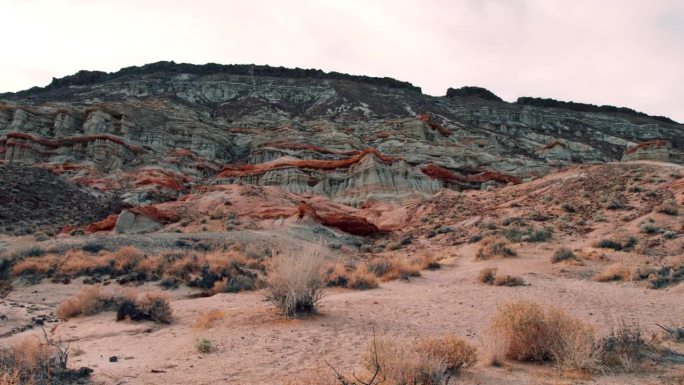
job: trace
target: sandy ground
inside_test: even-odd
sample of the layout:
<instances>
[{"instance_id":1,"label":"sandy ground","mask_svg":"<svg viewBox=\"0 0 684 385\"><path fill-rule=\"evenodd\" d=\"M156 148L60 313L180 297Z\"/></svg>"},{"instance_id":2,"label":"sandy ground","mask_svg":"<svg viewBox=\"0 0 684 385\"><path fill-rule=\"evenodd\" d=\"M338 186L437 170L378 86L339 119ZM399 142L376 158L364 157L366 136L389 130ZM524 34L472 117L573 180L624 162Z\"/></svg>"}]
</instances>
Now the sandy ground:
<instances>
[{"instance_id":1,"label":"sandy ground","mask_svg":"<svg viewBox=\"0 0 684 385\"><path fill-rule=\"evenodd\" d=\"M463 336L478 345L481 331L495 312L498 304L519 299L531 299L541 303L560 306L595 325L600 334L608 329L607 318L637 320L647 330L657 330L655 323L673 323L684 318L684 285L662 290L649 290L626 283L601 283L560 277L554 274L548 262L532 247L520 252L520 258L487 262L476 262L470 257L468 248L459 251L461 255L439 270L425 272L423 278L385 283L378 289L366 291L330 290L323 301L321 314L307 318L287 320L274 313L261 292L242 294L221 294L208 298L175 300L172 305L175 317L173 325L160 327L150 323L114 322L112 312L61 323L52 331L82 353L72 360L73 366L88 366L95 369L94 382L105 384L187 384L190 378L194 384L274 384L303 375L309 370L323 367L326 360L345 370L357 369L361 363L360 354L366 347L374 329L377 335L408 339L420 336L434 336L450 332ZM508 364L502 368L475 367L466 377L469 382L484 384L566 384L553 369L531 365ZM530 285L523 287L494 287L477 283L475 278L480 268L496 264L501 272L520 274ZM609 376L587 379L586 383L613 384L661 384L664 380L654 375ZM198 330L192 326L199 313L213 309L224 310L225 316L210 329ZM210 338L218 348L213 352L205 355L197 353L194 342L201 337ZM110 363L108 358L117 355L118 362Z\"/></svg>"},{"instance_id":2,"label":"sandy ground","mask_svg":"<svg viewBox=\"0 0 684 385\"><path fill-rule=\"evenodd\" d=\"M542 183L555 178L579 178L585 170L562 172L528 184L507 187L497 196L468 191L467 197L483 201L485 210L459 222L445 223L446 212L436 219L455 228L455 232L428 239L423 235L432 223L416 231L414 244L386 255L430 253L444 260L442 269L423 272L423 277L383 283L380 288L366 291L328 289L319 315L296 319L286 319L276 313L266 300L264 292L221 294L205 298L190 298L191 290L186 288L171 292L174 323L162 326L147 322L116 322L112 312L65 322L47 322L46 329L54 337L70 343L74 353L70 361L73 367L87 366L94 369L93 382L97 384L281 384L325 367L327 361L348 373L361 367L361 357L373 334L403 339L452 333L462 336L480 348L481 333L502 303L523 299L561 307L594 325L598 336L604 335L618 321L638 322L650 339L650 332L659 332L657 325L681 325L684 320L684 283L657 290L647 289L644 282L595 282L590 277L608 264L618 262L635 267L648 260L657 265L661 258L650 254L651 243L671 257L684 250L684 236L665 242L659 236L639 233L639 226L648 217L664 228L682 229L682 217L634 211L606 211L607 222L594 222L590 233L556 233L549 243L512 244L519 256L515 258L474 261L480 244L452 243L459 231L476 231L480 216L499 221L506 216L525 214L531 207L512 205L533 196L541 196L553 190ZM552 366L506 362L502 367L489 367L479 364L464 374L461 383L487 385L510 384L568 385L573 384L684 384L684 364L661 363L632 374L609 374L590 377L559 374ZM0 301L0 313L10 314L9 320L49 313L54 306L83 287L77 282L66 285L45 282L38 285L15 284L14 290ZM495 287L476 282L478 272L485 267L497 267L498 273L521 276L529 285L519 287ZM637 252L620 252L590 247L599 239L638 234L642 249ZM266 247L270 241L278 243L312 239L309 231L298 228L288 233L254 232L249 240ZM154 236L118 237L112 243L156 247L190 235L158 234ZM581 253L586 250L605 255L602 259L584 259L580 262L550 264L550 256L561 245ZM225 316L208 329L196 329L194 324L198 317L209 310L223 310ZM210 338L217 348L209 354L198 354L195 344L199 338ZM0 339L0 345L41 332L38 328ZM9 331L18 324L0 320L0 333ZM670 343L669 348L684 354L684 343ZM201 234L202 240L221 238L220 234ZM636 216L628 222L621 218L629 212ZM679 186L675 197L681 202L683 188ZM155 285L147 284L137 290L150 290ZM240 232L230 235L244 241ZM638 209L641 204L633 198L632 202ZM539 207L549 206L537 199ZM668 170L655 170L663 175Z\"/></svg>"}]
</instances>

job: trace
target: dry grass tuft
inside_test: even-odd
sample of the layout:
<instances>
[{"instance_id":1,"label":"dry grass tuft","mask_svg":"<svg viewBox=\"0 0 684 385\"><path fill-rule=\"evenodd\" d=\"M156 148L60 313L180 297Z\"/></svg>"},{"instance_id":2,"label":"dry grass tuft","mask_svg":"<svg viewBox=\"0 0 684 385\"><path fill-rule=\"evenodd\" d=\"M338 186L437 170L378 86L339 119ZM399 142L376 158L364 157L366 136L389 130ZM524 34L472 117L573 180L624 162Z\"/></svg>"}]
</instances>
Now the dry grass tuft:
<instances>
[{"instance_id":1,"label":"dry grass tuft","mask_svg":"<svg viewBox=\"0 0 684 385\"><path fill-rule=\"evenodd\" d=\"M496 275L493 284L496 286L523 286L527 283L520 277L508 275Z\"/></svg>"},{"instance_id":2,"label":"dry grass tuft","mask_svg":"<svg viewBox=\"0 0 684 385\"><path fill-rule=\"evenodd\" d=\"M391 384L424 384L429 385L448 384L449 380L464 368L471 367L477 360L476 349L455 335L447 335L440 338L427 338L418 340L412 343L404 343L389 339L375 339L364 355L365 368L371 373L378 371L376 378L379 382Z\"/></svg>"},{"instance_id":3,"label":"dry grass tuft","mask_svg":"<svg viewBox=\"0 0 684 385\"><path fill-rule=\"evenodd\" d=\"M88 286L74 296L59 304L55 311L57 318L64 320L80 316L84 316L93 315L105 311L114 309L115 305L115 301L112 295L105 293L101 286Z\"/></svg>"},{"instance_id":4,"label":"dry grass tuft","mask_svg":"<svg viewBox=\"0 0 684 385\"><path fill-rule=\"evenodd\" d=\"M82 378L89 376L93 369L85 368L74 370L68 368L68 363L70 351L68 345L64 345L61 341L56 341L49 339L44 330L44 339L26 337L7 348L0 348L0 385L51 385L71 383L82 383Z\"/></svg>"},{"instance_id":5,"label":"dry grass tuft","mask_svg":"<svg viewBox=\"0 0 684 385\"><path fill-rule=\"evenodd\" d=\"M484 268L479 271L478 276L478 281L481 283L489 284L493 284L496 276L496 273L498 269L493 267L487 267L489 268Z\"/></svg>"},{"instance_id":6,"label":"dry grass tuft","mask_svg":"<svg viewBox=\"0 0 684 385\"><path fill-rule=\"evenodd\" d=\"M490 326L490 333L497 335L502 339L501 343L505 345L505 357L518 361L553 361L559 368L593 370L598 366L598 355L595 350L593 329L586 323L569 315L561 309L555 308L546 311L538 304L525 301L503 304L499 309Z\"/></svg>"},{"instance_id":7,"label":"dry grass tuft","mask_svg":"<svg viewBox=\"0 0 684 385\"><path fill-rule=\"evenodd\" d=\"M117 321L129 317L133 320L151 320L160 323L170 323L172 319L172 312L169 303L168 294L159 292L146 293L139 295L132 291L121 293L107 293L99 286L88 286L74 296L61 303L56 310L57 317L64 320L80 316L87 316L113 310L117 310Z\"/></svg>"},{"instance_id":8,"label":"dry grass tuft","mask_svg":"<svg viewBox=\"0 0 684 385\"><path fill-rule=\"evenodd\" d=\"M625 281L630 279L632 275L629 269L623 265L617 263L606 266L601 272L594 276L594 280L600 282L606 282L620 280Z\"/></svg>"},{"instance_id":9,"label":"dry grass tuft","mask_svg":"<svg viewBox=\"0 0 684 385\"><path fill-rule=\"evenodd\" d=\"M43 275L47 274L55 269L57 264L57 258L53 255L44 256L24 259L16 262L12 268L12 275L16 277L19 276L32 274Z\"/></svg>"},{"instance_id":10,"label":"dry grass tuft","mask_svg":"<svg viewBox=\"0 0 684 385\"><path fill-rule=\"evenodd\" d=\"M194 328L199 329L208 329L212 327L216 321L222 319L226 314L222 311L214 309L209 311L203 312L198 316L193 325Z\"/></svg>"},{"instance_id":11,"label":"dry grass tuft","mask_svg":"<svg viewBox=\"0 0 684 385\"><path fill-rule=\"evenodd\" d=\"M378 281L375 275L368 271L366 265L360 265L350 276L346 287L351 289L364 290L376 288L378 287Z\"/></svg>"},{"instance_id":12,"label":"dry grass tuft","mask_svg":"<svg viewBox=\"0 0 684 385\"><path fill-rule=\"evenodd\" d=\"M316 311L319 302L322 297L325 284L322 274L323 258L319 248L310 248L299 252L288 250L273 257L268 272L268 292L267 297L282 313L288 317L303 313L311 313Z\"/></svg>"},{"instance_id":13,"label":"dry grass tuft","mask_svg":"<svg viewBox=\"0 0 684 385\"><path fill-rule=\"evenodd\" d=\"M508 258L513 257L517 255L515 251L510 247L508 242L504 238L496 237L485 238L481 243L481 246L476 255L476 260L486 260L498 257Z\"/></svg>"},{"instance_id":14,"label":"dry grass tuft","mask_svg":"<svg viewBox=\"0 0 684 385\"><path fill-rule=\"evenodd\" d=\"M497 275L497 269L492 267L481 269L478 275L478 281L486 284L498 286L524 286L526 283L522 278L514 276L508 275Z\"/></svg>"}]
</instances>

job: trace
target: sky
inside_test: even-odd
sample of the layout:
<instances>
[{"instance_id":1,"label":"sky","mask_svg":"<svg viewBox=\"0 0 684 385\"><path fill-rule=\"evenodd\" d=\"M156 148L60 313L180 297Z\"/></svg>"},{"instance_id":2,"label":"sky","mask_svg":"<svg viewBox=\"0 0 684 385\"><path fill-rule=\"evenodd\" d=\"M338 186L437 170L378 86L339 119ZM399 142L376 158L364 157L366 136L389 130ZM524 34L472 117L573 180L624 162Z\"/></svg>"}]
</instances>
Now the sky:
<instances>
[{"instance_id":1,"label":"sky","mask_svg":"<svg viewBox=\"0 0 684 385\"><path fill-rule=\"evenodd\" d=\"M0 62L0 93L47 85L52 78L72 74L82 69L107 71L164 60L192 63L253 64L320 69L373 76L387 76L413 83L429 95L444 95L448 87L483 86L510 102L521 96L548 97L561 100L624 106L655 115L664 115L684 123L684 0L290 0L0 0L0 34L2 38Z\"/></svg>"}]
</instances>

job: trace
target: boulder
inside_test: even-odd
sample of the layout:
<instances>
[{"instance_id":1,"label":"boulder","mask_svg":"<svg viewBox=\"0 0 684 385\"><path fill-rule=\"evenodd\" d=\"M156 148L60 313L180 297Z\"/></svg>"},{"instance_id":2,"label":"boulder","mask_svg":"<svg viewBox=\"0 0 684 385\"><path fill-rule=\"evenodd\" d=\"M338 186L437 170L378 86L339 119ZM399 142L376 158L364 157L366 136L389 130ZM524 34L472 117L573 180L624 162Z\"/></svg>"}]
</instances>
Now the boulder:
<instances>
[{"instance_id":1,"label":"boulder","mask_svg":"<svg viewBox=\"0 0 684 385\"><path fill-rule=\"evenodd\" d=\"M117 233L129 234L150 232L155 231L161 228L161 223L160 223L152 217L147 215L133 212L125 209L118 217L114 228Z\"/></svg>"}]
</instances>

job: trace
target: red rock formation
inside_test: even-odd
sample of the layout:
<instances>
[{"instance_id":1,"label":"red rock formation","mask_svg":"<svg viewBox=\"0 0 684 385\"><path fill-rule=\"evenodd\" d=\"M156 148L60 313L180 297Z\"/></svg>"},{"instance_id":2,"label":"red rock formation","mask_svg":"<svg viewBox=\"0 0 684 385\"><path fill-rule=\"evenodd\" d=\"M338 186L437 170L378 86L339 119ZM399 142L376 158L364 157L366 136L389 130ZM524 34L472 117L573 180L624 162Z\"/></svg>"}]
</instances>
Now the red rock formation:
<instances>
[{"instance_id":1,"label":"red rock formation","mask_svg":"<svg viewBox=\"0 0 684 385\"><path fill-rule=\"evenodd\" d=\"M365 218L342 212L331 213L318 210L313 206L306 202L301 202L297 207L297 214L299 218L303 218L304 216L308 216L320 223L327 226L334 227L342 231L352 234L366 236L380 232L377 226L369 222Z\"/></svg>"},{"instance_id":2,"label":"red rock formation","mask_svg":"<svg viewBox=\"0 0 684 385\"><path fill-rule=\"evenodd\" d=\"M162 224L166 224L175 222L179 220L180 216L174 210L170 209L164 209L159 207L160 205L152 205L148 206L141 206L135 207L128 209L132 213L149 217Z\"/></svg>"},{"instance_id":3,"label":"red rock formation","mask_svg":"<svg viewBox=\"0 0 684 385\"><path fill-rule=\"evenodd\" d=\"M541 147L540 146L540 150L548 150L556 147L557 146L566 147L568 146L564 143L559 141L553 141Z\"/></svg>"},{"instance_id":4,"label":"red rock formation","mask_svg":"<svg viewBox=\"0 0 684 385\"><path fill-rule=\"evenodd\" d=\"M84 229L86 233L91 233L104 231L108 231L112 230L115 226L118 218L118 214L113 214L108 216L102 220L88 225L86 225Z\"/></svg>"},{"instance_id":5,"label":"red rock formation","mask_svg":"<svg viewBox=\"0 0 684 385\"><path fill-rule=\"evenodd\" d=\"M654 140L652 141L642 142L625 150L625 154L633 154L639 150L644 148L651 147L666 147L667 145L666 141L662 140Z\"/></svg>"},{"instance_id":6,"label":"red rock formation","mask_svg":"<svg viewBox=\"0 0 684 385\"><path fill-rule=\"evenodd\" d=\"M151 185L156 185L168 188L177 191L182 190L183 184L191 181L192 179L184 175L167 170L149 169L145 169L138 172L128 174L128 178L135 180L134 184L137 187Z\"/></svg>"},{"instance_id":7,"label":"red rock formation","mask_svg":"<svg viewBox=\"0 0 684 385\"><path fill-rule=\"evenodd\" d=\"M439 123L434 120L432 114L427 113L425 114L418 114L417 119L426 123L433 129L437 130L442 136L448 137L454 133L444 127Z\"/></svg>"},{"instance_id":8,"label":"red rock formation","mask_svg":"<svg viewBox=\"0 0 684 385\"><path fill-rule=\"evenodd\" d=\"M311 160L289 159L280 159L270 162L254 165L250 164L238 165L230 165L224 166L223 170L218 174L218 177L234 177L261 174L274 169L291 168L304 168L324 170L330 170L342 168L347 168L354 164L359 162L364 156L371 154L375 156L381 161L387 163L395 162L395 158L383 155L377 150L372 148L368 148L347 159L333 160Z\"/></svg>"},{"instance_id":9,"label":"red rock formation","mask_svg":"<svg viewBox=\"0 0 684 385\"><path fill-rule=\"evenodd\" d=\"M321 153L331 154L352 155L357 155L360 151L350 150L352 151L337 150L333 150L325 148L320 146L308 144L290 142L288 141L280 141L267 143L264 145L266 146L283 149L304 150L310 150L315 151Z\"/></svg>"},{"instance_id":10,"label":"red rock formation","mask_svg":"<svg viewBox=\"0 0 684 385\"><path fill-rule=\"evenodd\" d=\"M469 182L482 183L490 181L507 184L508 183L518 184L522 182L520 178L495 172L487 171L472 175L464 175L458 174L448 169L433 164L429 164L420 169L421 171L432 178L448 182Z\"/></svg>"}]
</instances>

